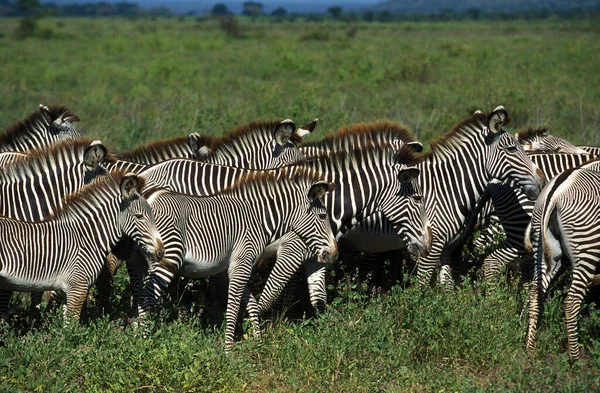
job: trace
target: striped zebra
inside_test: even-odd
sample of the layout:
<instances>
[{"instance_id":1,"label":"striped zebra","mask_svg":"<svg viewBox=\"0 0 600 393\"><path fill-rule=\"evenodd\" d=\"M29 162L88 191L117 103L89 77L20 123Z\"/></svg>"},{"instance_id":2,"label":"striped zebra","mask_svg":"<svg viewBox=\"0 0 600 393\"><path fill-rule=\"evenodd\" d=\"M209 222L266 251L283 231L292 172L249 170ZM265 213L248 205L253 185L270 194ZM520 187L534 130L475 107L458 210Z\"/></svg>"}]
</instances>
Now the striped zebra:
<instances>
[{"instance_id":1,"label":"striped zebra","mask_svg":"<svg viewBox=\"0 0 600 393\"><path fill-rule=\"evenodd\" d=\"M397 152L395 156L375 146L367 146L354 152L341 148L342 154L315 158L301 165L288 167L289 171L302 167L323 173L328 181L335 182L343 178L345 184L329 195L327 204L330 214L336 217L331 225L336 228L348 225L357 214L369 214L373 211L380 210L387 214L396 225L408 244L414 249L427 247L428 240L423 238L428 232L425 218L421 218L422 212L419 189L413 190L410 185L402 186L401 181L407 182L416 175L414 169L409 167L419 161L411 148ZM189 160L169 160L151 167L141 173L146 180L146 186L164 188L176 192L199 196L210 196L232 186L250 171L237 168L203 163ZM141 275L144 269L131 267L134 303ZM282 245L275 243L268 248L267 253L286 254L285 249L277 251ZM299 267L304 258L298 256L291 274ZM291 246L293 238L291 234L285 237L287 245ZM346 208L343 201L348 198L354 202ZM300 242L300 247L304 253L306 247ZM276 174L278 170L267 171ZM335 201L335 207L328 201Z\"/></svg>"},{"instance_id":2,"label":"striped zebra","mask_svg":"<svg viewBox=\"0 0 600 393\"><path fill-rule=\"evenodd\" d=\"M203 139L190 136L189 144L195 158L203 162L236 168L252 169L257 170L277 168L287 165L307 161L297 145L308 135L314 131L317 120L298 128L288 119L282 121L268 121L252 122L238 127L223 136ZM114 250L116 258L111 258L111 269L112 273L124 260L135 258L127 266L132 285L133 304L132 308L134 315L137 309L136 294L141 291L141 277L145 276L146 268L143 263L135 253L135 246L125 238ZM164 144L159 141L148 145L134 152L118 155L111 155L108 160L107 170L125 170L137 173L149 168L152 162L144 161L142 157L149 156L154 157L158 155L156 151L165 152ZM112 280L112 274L102 277L105 287L109 287ZM210 186L213 191L221 190L223 186L220 182L217 189L214 185ZM179 184L172 191L183 192ZM151 149L151 154L145 153ZM216 287L216 281L211 287ZM162 154L161 157L170 158Z\"/></svg>"},{"instance_id":3,"label":"striped zebra","mask_svg":"<svg viewBox=\"0 0 600 393\"><path fill-rule=\"evenodd\" d=\"M528 349L533 348L537 326L541 313L541 309L551 281L559 270L561 259L566 258L571 262L572 280L565 299L565 320L568 336L569 353L573 360L580 359L581 353L578 342L577 319L583 297L600 264L600 209L598 209L600 198L600 172L588 169L572 169L564 172L549 183L535 205L532 222L528 234L528 246L532 249L535 259L534 279L530 288L529 305L529 319L526 344Z\"/></svg>"},{"instance_id":4,"label":"striped zebra","mask_svg":"<svg viewBox=\"0 0 600 393\"><path fill-rule=\"evenodd\" d=\"M106 154L106 148L98 141L83 138L72 140L67 140L58 142L48 149L35 149L28 154L16 153L21 155L0 170L0 216L31 222L38 221L62 208L65 196L78 190L97 176L105 173L100 165ZM0 315L4 316L7 310L11 292L0 289ZM41 293L32 294L30 315L35 314L35 309L41 298Z\"/></svg>"},{"instance_id":5,"label":"striped zebra","mask_svg":"<svg viewBox=\"0 0 600 393\"><path fill-rule=\"evenodd\" d=\"M152 266L138 314L143 317L155 303L177 273L190 277L204 277L227 271L229 280L225 343L227 351L233 347L235 327L240 304L249 302L250 296L247 285L253 265L268 245L292 230L322 262L328 262L337 255L337 245L330 227L323 197L329 192L331 184L323 181L317 172L303 168L297 168L290 173L284 168L276 175L267 172L250 173L237 180L233 186L209 197L200 197L163 190L155 191L147 198L156 216L157 227L165 242L165 256L160 262ZM256 313L250 317L256 321L258 317Z\"/></svg>"},{"instance_id":6,"label":"striped zebra","mask_svg":"<svg viewBox=\"0 0 600 393\"><path fill-rule=\"evenodd\" d=\"M66 107L62 106L48 106L40 105L39 110L31 114L25 119L16 123L9 127L0 134L0 152L24 152L35 149L49 146L58 141L66 139L77 138L81 136L72 123L79 121L79 117Z\"/></svg>"},{"instance_id":7,"label":"striped zebra","mask_svg":"<svg viewBox=\"0 0 600 393\"><path fill-rule=\"evenodd\" d=\"M440 265L442 269L440 277L445 282L450 272L450 255L456 245L464 235L464 231L487 187L493 179L512 179L532 197L536 196L543 183L543 176L539 170L528 158L520 145L513 136L505 132L502 127L508 120L508 114L503 107L497 107L489 116L479 111L469 118L454 126L450 132L431 143L431 151L425 154L424 160L418 167L421 173L419 179L423 192L426 212L431 221L433 233L432 248L428 255L419 259L417 266L418 280L423 284L428 283L436 266ZM350 243L373 226L369 217L345 235ZM397 240L395 247L393 237L388 241L381 238L378 253L401 247ZM392 233L387 225L380 235L387 236Z\"/></svg>"},{"instance_id":8,"label":"striped zebra","mask_svg":"<svg viewBox=\"0 0 600 393\"><path fill-rule=\"evenodd\" d=\"M141 181L136 175L118 173L108 176L103 176L67 198L64 206L53 214L40 221L28 222L0 217L0 288L9 291L32 291L57 290L66 293L65 317L72 316L77 320L88 291L100 272L107 254L120 237L127 234L137 242L150 260L160 260L165 253L155 225L153 214L147 201L139 192Z\"/></svg>"},{"instance_id":9,"label":"striped zebra","mask_svg":"<svg viewBox=\"0 0 600 393\"><path fill-rule=\"evenodd\" d=\"M377 210L380 218L386 216L391 219L398 214L388 206L386 211L369 204L354 201L364 201L363 193L384 193L385 199L394 198L386 193L386 186L403 190L402 195L409 200L397 200L398 208L407 209L401 216L405 217L401 226L396 222L395 227L411 234L401 234L403 247L409 247L413 253L425 253L429 246L431 236L428 221L422 207L420 187L415 183L402 186L389 170L394 162L381 156L388 150L396 151L399 157L405 156L400 162L407 166L414 166L421 160L413 154L422 146L408 129L400 125L384 122L378 122L367 124L363 123L341 128L337 133L320 141L307 144L301 148L315 169L323 173L328 180L340 182L340 192L334 192L330 194L328 205L332 219L332 228L338 236L352 226L364 216L368 216ZM282 239L283 246L265 255L265 259L277 257L277 261L262 292L259 302L259 308L261 313L269 309L280 294L289 280L309 256L301 256L302 245L289 239ZM322 312L326 303L326 295L324 279L325 267L310 262L304 264L310 290L311 302L316 311ZM353 244L363 248L371 246L373 239L359 236ZM412 168L412 173L406 172L396 175L408 183L419 173ZM356 159L348 165L345 155L354 150L363 151L363 155L356 153ZM377 161L370 161L369 156L382 157ZM354 204L346 207L348 196ZM397 151L402 145L407 146L402 153ZM336 154L333 164L329 162L332 154ZM370 183L360 179L372 179Z\"/></svg>"},{"instance_id":10,"label":"striped zebra","mask_svg":"<svg viewBox=\"0 0 600 393\"><path fill-rule=\"evenodd\" d=\"M522 267L526 268L528 265L527 261L530 257L523 246L525 230L530 221L533 208L535 202L530 200L519 190L509 184L499 183L493 183L489 187L490 202L482 207L480 214L480 221L496 215L505 234L506 238L501 245L484 258L483 265L483 270L486 280L492 284L496 282L501 271L507 266L524 257L526 262ZM587 154L550 153L533 153L528 156L538 167L547 179L551 180L564 171L571 168L575 168L591 160L594 156Z\"/></svg>"}]
</instances>

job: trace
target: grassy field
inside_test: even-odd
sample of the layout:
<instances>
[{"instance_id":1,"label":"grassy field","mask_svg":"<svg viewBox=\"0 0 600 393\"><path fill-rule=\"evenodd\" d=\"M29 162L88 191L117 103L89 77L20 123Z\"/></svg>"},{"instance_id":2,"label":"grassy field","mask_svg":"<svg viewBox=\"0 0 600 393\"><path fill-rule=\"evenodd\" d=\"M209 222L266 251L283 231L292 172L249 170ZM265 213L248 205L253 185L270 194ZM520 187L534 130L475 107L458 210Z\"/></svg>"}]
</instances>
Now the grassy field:
<instances>
[{"instance_id":1,"label":"grassy field","mask_svg":"<svg viewBox=\"0 0 600 393\"><path fill-rule=\"evenodd\" d=\"M166 20L84 19L43 19L39 25L53 33L50 39L32 38L20 41L12 37L18 20L0 20L0 120L3 128L35 110L39 103L69 105L82 119L79 129L88 136L100 139L117 152L154 139L199 132L220 134L250 120L290 118L302 125L319 116L320 122L313 138L319 138L345 124L383 119L400 122L411 128L425 144L477 109L488 111L502 103L512 116L510 132L526 126L550 126L551 132L581 144L600 144L600 25L597 20L521 22L361 24L291 22L275 23L241 21L241 38L229 37L220 30L217 21ZM483 296L481 284L468 282L452 293L400 287L373 299L342 283L332 294L332 303L324 317L297 322L282 320L265 323L265 334L259 342L243 335L232 354L223 353L223 329L211 326L184 306L172 306L154 321L156 326L149 340L140 337L125 323L125 275L121 275L115 297L116 312L105 318L90 318L88 323L63 329L60 317L50 316L34 331L0 326L0 392L43 391L156 391L401 392L540 391L588 392L600 390L600 313L592 303L582 312L580 340L588 352L585 359L571 366L566 350L566 334L562 324L564 291L559 286L548 302L535 352L524 352L525 322L518 319L525 293L516 286L502 287L495 296Z\"/></svg>"}]
</instances>

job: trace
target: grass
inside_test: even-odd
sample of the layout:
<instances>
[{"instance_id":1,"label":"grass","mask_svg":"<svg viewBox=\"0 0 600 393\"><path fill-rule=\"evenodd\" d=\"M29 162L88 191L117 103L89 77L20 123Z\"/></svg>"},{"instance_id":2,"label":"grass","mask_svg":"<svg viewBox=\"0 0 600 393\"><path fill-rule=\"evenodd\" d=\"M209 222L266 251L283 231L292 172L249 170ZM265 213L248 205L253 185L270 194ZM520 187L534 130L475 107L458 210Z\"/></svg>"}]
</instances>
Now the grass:
<instances>
[{"instance_id":1,"label":"grass","mask_svg":"<svg viewBox=\"0 0 600 393\"><path fill-rule=\"evenodd\" d=\"M316 139L348 123L386 119L409 125L425 144L477 109L488 111L502 103L512 116L510 132L526 126L550 126L550 132L580 144L600 144L600 54L599 25L596 20L523 22L358 24L293 22L277 23L241 21L241 38L233 38L220 31L217 21L176 20L76 19L42 19L40 26L52 30L51 39L12 39L18 20L5 18L0 25L0 116L5 128L35 110L39 104L67 104L82 118L81 131L118 151L152 140L196 132L218 134L254 119L291 118L301 125L319 117ZM140 336L127 324L127 296L125 272L118 275L113 314L103 318L95 315L92 303L88 323L63 329L60 315L46 315L42 325L32 330L23 328L23 305L11 305L19 312L15 326L0 326L0 392L60 391L154 391L403 392L597 391L600 384L600 312L589 304L580 319L581 341L589 356L574 365L569 362L563 323L562 289L549 298L534 353L524 351L525 322L518 319L525 294L515 286L502 286L495 295L483 296L482 284L467 282L453 292L398 287L373 299L350 287L337 287L328 311L318 319L266 321L262 340L247 339L247 328L231 354L224 354L222 326L207 324L205 316L182 303L168 306L154 319L155 327L149 340Z\"/></svg>"}]
</instances>

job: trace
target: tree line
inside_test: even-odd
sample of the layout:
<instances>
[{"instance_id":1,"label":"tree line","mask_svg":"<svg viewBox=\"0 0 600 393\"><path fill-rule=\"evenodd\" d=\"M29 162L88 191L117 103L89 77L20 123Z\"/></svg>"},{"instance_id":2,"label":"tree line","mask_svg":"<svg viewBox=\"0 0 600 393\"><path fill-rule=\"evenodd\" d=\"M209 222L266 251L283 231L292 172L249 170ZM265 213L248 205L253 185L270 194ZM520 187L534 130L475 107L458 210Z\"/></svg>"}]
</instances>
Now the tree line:
<instances>
[{"instance_id":1,"label":"tree line","mask_svg":"<svg viewBox=\"0 0 600 393\"><path fill-rule=\"evenodd\" d=\"M426 13L412 13L396 12L392 10L376 8L354 9L345 9L341 6L333 6L328 8L326 13L314 13L306 14L290 13L283 7L278 7L269 13L265 12L263 3L252 1L247 1L243 3L241 15L257 18L273 17L279 20L286 18L292 20L301 16L308 20L315 21L321 21L329 19L345 21L387 22L400 21L441 21L474 20L544 19L554 17L570 19L575 18L596 17L600 12L600 8L588 9L578 7L567 9L554 9L542 8L519 11L488 11L473 7L463 10L457 11L451 8L442 9L436 12ZM125 2L112 3L104 2L77 3L66 4L48 3L40 4L38 0L0 0L0 17L25 17L33 15L54 16L102 17L121 16L127 17L162 16L174 16L173 12L165 6L157 6L146 10L135 3ZM206 16L233 16L234 14L225 3L216 3L211 8L200 13ZM198 11L189 11L186 15L197 15Z\"/></svg>"}]
</instances>

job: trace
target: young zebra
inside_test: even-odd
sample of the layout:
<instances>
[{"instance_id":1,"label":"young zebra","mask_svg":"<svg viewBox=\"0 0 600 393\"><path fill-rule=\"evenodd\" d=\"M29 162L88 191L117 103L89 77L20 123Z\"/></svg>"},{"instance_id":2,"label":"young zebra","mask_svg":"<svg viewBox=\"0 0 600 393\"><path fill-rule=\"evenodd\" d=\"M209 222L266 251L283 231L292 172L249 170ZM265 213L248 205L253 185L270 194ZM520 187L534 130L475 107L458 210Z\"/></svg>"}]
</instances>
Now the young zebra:
<instances>
[{"instance_id":1,"label":"young zebra","mask_svg":"<svg viewBox=\"0 0 600 393\"><path fill-rule=\"evenodd\" d=\"M67 107L61 106L48 106L40 105L39 110L31 114L25 119L16 123L5 130L0 136L0 152L26 152L33 149L47 147L60 140L77 138L81 136L72 123L80 120L78 116L72 112Z\"/></svg>"},{"instance_id":2,"label":"young zebra","mask_svg":"<svg viewBox=\"0 0 600 393\"><path fill-rule=\"evenodd\" d=\"M152 266L138 313L142 318L153 306L176 274L197 278L204 277L227 271L229 278L225 342L227 351L232 348L237 317L241 302L247 303L250 297L247 285L253 266L266 247L292 230L323 263L337 256L337 247L323 203L324 196L329 192L331 185L321 179L316 172L300 167L290 173L284 168L276 175L268 173L249 173L238 180L234 186L209 197L196 197L164 190L151 191L148 200L155 214L157 226L165 242L165 256L159 263ZM252 318L255 322L258 316L252 314Z\"/></svg>"},{"instance_id":3,"label":"young zebra","mask_svg":"<svg viewBox=\"0 0 600 393\"><path fill-rule=\"evenodd\" d=\"M160 260L164 253L162 242L155 225L153 213L145 198L139 194L141 179L132 174L115 173L98 179L78 192L69 196L63 208L41 221L25 222L7 218L0 218L0 289L12 291L33 291L58 290L66 295L65 317L72 316L78 321L82 305L90 287L95 281L111 248L125 234L137 242L150 260Z\"/></svg>"},{"instance_id":4,"label":"young zebra","mask_svg":"<svg viewBox=\"0 0 600 393\"><path fill-rule=\"evenodd\" d=\"M528 246L532 249L535 259L534 279L530 290L529 303L529 319L526 345L528 349L533 348L538 321L541 314L541 309L551 281L559 270L561 258L565 257L570 260L573 278L565 300L565 320L568 336L569 353L573 360L580 359L581 353L577 338L578 334L577 323L581 302L587 291L588 286L600 264L600 177L600 172L588 169L572 169L564 172L549 183L535 205L531 226L528 232Z\"/></svg>"}]
</instances>

